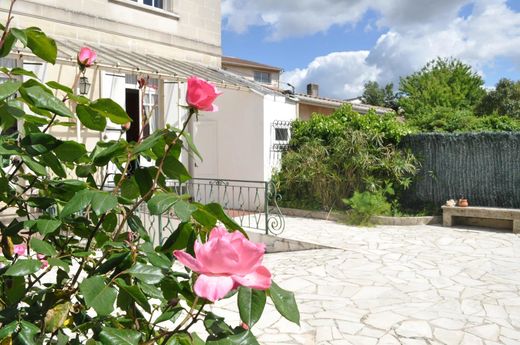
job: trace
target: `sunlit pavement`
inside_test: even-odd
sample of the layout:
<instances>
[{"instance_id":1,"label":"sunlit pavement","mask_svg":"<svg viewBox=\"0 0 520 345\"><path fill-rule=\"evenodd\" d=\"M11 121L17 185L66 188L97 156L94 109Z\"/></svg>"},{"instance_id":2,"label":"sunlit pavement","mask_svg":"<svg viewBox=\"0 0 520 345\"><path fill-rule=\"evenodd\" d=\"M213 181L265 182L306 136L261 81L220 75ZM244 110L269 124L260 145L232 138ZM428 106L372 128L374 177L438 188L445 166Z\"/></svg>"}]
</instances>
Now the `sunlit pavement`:
<instances>
[{"instance_id":1,"label":"sunlit pavement","mask_svg":"<svg viewBox=\"0 0 520 345\"><path fill-rule=\"evenodd\" d=\"M297 218L286 218L286 228L282 236L338 248L273 254L265 255L265 265L270 269L279 285L295 292L301 315L301 327L297 326L281 318L272 305L267 305L261 320L252 328L261 344L442 344L520 344L520 238L512 233L430 226L357 228L326 221ZM235 299L217 303L215 311L223 316L233 325L240 324Z\"/></svg>"}]
</instances>

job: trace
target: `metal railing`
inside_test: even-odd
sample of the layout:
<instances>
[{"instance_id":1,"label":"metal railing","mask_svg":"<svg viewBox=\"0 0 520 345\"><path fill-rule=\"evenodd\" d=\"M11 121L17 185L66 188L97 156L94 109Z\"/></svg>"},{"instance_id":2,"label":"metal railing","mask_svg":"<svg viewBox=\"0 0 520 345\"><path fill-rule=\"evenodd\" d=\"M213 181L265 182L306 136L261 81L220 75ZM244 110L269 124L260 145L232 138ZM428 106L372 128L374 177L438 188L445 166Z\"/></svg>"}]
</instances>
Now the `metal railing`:
<instances>
[{"instance_id":1,"label":"metal railing","mask_svg":"<svg viewBox=\"0 0 520 345\"><path fill-rule=\"evenodd\" d=\"M233 218L241 227L260 230L268 234L278 235L282 233L285 227L285 221L278 204L280 196L276 191L276 187L273 182L258 181L195 178L181 184L177 181L168 180L166 184L179 194L189 194L193 201L204 204L213 203L219 203L229 217ZM172 210L160 216L150 214L146 205L142 204L136 211L155 244L161 244L177 227L180 221Z\"/></svg>"}]
</instances>

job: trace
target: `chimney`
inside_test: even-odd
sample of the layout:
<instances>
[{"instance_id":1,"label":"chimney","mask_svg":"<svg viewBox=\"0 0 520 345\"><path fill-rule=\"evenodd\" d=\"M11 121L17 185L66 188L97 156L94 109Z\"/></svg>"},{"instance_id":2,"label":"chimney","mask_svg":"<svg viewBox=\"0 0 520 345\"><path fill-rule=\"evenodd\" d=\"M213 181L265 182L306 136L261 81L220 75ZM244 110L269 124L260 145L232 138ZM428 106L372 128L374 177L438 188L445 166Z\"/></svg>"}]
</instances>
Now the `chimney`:
<instances>
[{"instance_id":1,"label":"chimney","mask_svg":"<svg viewBox=\"0 0 520 345\"><path fill-rule=\"evenodd\" d=\"M311 83L307 85L307 95L314 97L319 97L319 86L320 85Z\"/></svg>"}]
</instances>

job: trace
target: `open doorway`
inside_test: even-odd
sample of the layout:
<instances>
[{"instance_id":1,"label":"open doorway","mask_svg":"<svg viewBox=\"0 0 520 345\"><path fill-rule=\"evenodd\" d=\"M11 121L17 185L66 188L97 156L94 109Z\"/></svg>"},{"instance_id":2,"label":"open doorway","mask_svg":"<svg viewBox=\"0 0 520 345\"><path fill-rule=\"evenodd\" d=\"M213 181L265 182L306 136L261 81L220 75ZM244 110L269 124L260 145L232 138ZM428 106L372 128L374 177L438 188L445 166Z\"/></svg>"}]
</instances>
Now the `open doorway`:
<instances>
[{"instance_id":1,"label":"open doorway","mask_svg":"<svg viewBox=\"0 0 520 345\"><path fill-rule=\"evenodd\" d=\"M140 128L140 110L139 89L132 89L126 88L126 111L132 120L130 127L126 132L126 138L128 142L136 142L139 140Z\"/></svg>"}]
</instances>

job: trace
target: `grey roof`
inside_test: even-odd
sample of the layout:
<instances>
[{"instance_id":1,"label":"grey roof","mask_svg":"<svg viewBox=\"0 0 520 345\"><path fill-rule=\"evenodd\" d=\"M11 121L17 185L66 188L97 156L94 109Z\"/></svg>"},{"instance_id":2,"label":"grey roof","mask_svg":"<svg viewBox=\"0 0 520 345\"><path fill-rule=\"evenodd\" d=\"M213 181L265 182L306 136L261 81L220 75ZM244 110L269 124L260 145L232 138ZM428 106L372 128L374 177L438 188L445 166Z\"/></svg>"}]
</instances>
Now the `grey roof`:
<instances>
[{"instance_id":1,"label":"grey roof","mask_svg":"<svg viewBox=\"0 0 520 345\"><path fill-rule=\"evenodd\" d=\"M333 108L338 108L344 104L350 104L353 110L362 114L366 113L370 110L374 110L378 114L382 115L390 112L394 112L394 110L390 108L383 107L370 105L366 104L362 104L354 103L348 100L342 100L320 97L310 96L310 95L298 93L294 95L301 103L313 104Z\"/></svg>"},{"instance_id":2,"label":"grey roof","mask_svg":"<svg viewBox=\"0 0 520 345\"><path fill-rule=\"evenodd\" d=\"M102 45L83 44L79 42L68 40L57 41L58 51L58 57L57 62L61 63L76 64L76 56L81 47L85 46L89 47L97 52L97 59L95 65L102 69L131 74L148 74L151 78L155 76L167 80L185 81L190 76L196 76L211 82L220 87L249 90L253 90L262 94L273 94L283 96L281 92L266 87L261 84L223 70L198 64L159 56L126 51L119 48ZM20 48L13 54L30 56L34 56L28 49Z\"/></svg>"}]
</instances>

